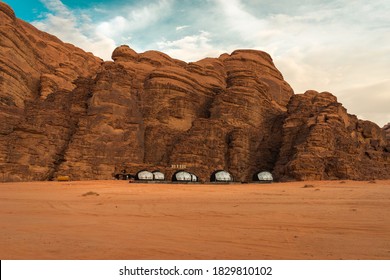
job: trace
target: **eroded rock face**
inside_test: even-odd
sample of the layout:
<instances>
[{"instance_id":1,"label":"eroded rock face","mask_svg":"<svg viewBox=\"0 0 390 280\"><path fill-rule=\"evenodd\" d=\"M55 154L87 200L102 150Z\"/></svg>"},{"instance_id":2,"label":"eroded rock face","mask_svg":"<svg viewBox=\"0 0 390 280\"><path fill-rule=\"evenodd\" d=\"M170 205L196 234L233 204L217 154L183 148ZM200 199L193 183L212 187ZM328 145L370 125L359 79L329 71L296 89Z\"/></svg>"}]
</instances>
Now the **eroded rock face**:
<instances>
[{"instance_id":1,"label":"eroded rock face","mask_svg":"<svg viewBox=\"0 0 390 280\"><path fill-rule=\"evenodd\" d=\"M390 139L390 123L386 124L383 128L383 129L385 132L387 139Z\"/></svg>"},{"instance_id":2,"label":"eroded rock face","mask_svg":"<svg viewBox=\"0 0 390 280\"><path fill-rule=\"evenodd\" d=\"M387 142L387 146L386 148L387 152L390 152L390 123L389 123L383 127L383 130L386 136Z\"/></svg>"},{"instance_id":3,"label":"eroded rock face","mask_svg":"<svg viewBox=\"0 0 390 280\"><path fill-rule=\"evenodd\" d=\"M351 179L386 178L390 176L388 142L385 137L385 130L348 114L331 93L306 92L302 95L296 95L266 53L253 50L238 50L231 53L190 63L174 59L160 52L152 51L138 54L128 46L119 46L112 54L113 61L103 62L98 58L37 29L15 17L13 11L5 3L0 3L0 173L0 180L7 181L32 180L50 180L59 175L68 175L73 179L111 179L113 173L124 168L133 173L140 169L159 170L171 176L177 168L185 168L194 173L203 181L207 181L214 170L221 169L228 170L237 181L250 181L255 172L266 170L273 171L277 180L331 179L345 178Z\"/></svg>"},{"instance_id":4,"label":"eroded rock face","mask_svg":"<svg viewBox=\"0 0 390 280\"><path fill-rule=\"evenodd\" d=\"M303 94L297 94L292 97L288 106L288 113L283 126L283 143L275 169L275 174L279 179L292 180L357 179L355 180L382 178L388 178L390 170L390 155L386 147L386 138L384 132L375 124L371 122L358 120L355 116L347 114L345 109L332 94L325 92L308 91Z\"/></svg>"},{"instance_id":5,"label":"eroded rock face","mask_svg":"<svg viewBox=\"0 0 390 280\"><path fill-rule=\"evenodd\" d=\"M73 126L73 107L83 106L77 99L82 97L72 97L77 91L77 81L85 78L89 79L95 76L101 64L102 60L72 45L63 43L54 36L40 31L29 24L16 18L11 8L1 1L0 6L0 140L0 172L3 180L17 180L46 179L52 171L53 164L61 154ZM73 99L77 104L72 104Z\"/></svg>"},{"instance_id":6,"label":"eroded rock face","mask_svg":"<svg viewBox=\"0 0 390 280\"><path fill-rule=\"evenodd\" d=\"M193 63L188 63L170 58L165 54L155 51L138 54L127 46L120 46L112 54L114 62L105 62L96 77L86 116L79 122L79 129L73 137L64 157L66 161L62 163L57 173L68 174L78 179L89 178L110 178L113 168L119 166L130 170L141 165L148 169L165 168L167 172L172 165L184 165L201 178L207 181L213 169L228 169L236 173L237 180L247 180L258 168L272 169L281 141L281 127L286 105L293 92L274 65L269 55L258 51L237 51L229 55L224 55L219 58L209 58ZM264 129L275 132L272 138ZM257 159L267 157L266 161Z\"/></svg>"}]
</instances>

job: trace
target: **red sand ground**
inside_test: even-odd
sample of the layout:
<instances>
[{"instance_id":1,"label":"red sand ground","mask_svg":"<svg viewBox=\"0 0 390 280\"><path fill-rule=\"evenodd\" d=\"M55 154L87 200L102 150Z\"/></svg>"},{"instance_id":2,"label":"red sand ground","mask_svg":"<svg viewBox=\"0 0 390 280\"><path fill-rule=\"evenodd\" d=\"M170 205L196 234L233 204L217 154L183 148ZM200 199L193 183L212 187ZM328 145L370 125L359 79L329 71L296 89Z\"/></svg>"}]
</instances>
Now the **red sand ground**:
<instances>
[{"instance_id":1,"label":"red sand ground","mask_svg":"<svg viewBox=\"0 0 390 280\"><path fill-rule=\"evenodd\" d=\"M88 181L84 182L52 182L0 183L0 259L390 259L390 181L377 181L373 183L347 181L343 183L339 181L279 183L275 184L207 185L130 184L126 181ZM99 195L83 195L93 191ZM304 189L303 185L314 185Z\"/></svg>"}]
</instances>

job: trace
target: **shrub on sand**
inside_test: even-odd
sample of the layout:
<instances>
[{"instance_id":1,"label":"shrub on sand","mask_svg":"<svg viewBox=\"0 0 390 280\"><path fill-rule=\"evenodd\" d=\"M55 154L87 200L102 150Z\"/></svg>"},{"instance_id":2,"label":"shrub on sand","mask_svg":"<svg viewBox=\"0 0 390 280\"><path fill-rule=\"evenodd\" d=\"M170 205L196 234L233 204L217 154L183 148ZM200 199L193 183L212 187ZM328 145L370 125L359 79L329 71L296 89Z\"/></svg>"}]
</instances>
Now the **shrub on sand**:
<instances>
[{"instance_id":1,"label":"shrub on sand","mask_svg":"<svg viewBox=\"0 0 390 280\"><path fill-rule=\"evenodd\" d=\"M99 196L99 194L95 192L91 191L88 192L83 194L82 196L88 196L92 195Z\"/></svg>"}]
</instances>

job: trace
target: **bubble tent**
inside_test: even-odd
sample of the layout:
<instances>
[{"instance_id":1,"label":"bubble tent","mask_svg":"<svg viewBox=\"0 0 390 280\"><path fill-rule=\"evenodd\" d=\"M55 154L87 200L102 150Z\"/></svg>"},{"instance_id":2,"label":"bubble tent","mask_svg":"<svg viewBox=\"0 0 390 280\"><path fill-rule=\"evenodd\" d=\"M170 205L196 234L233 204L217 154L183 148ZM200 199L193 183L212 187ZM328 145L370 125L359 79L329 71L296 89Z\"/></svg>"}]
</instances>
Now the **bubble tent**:
<instances>
[{"instance_id":1,"label":"bubble tent","mask_svg":"<svg viewBox=\"0 0 390 280\"><path fill-rule=\"evenodd\" d=\"M255 173L253 177L253 181L262 182L273 182L273 177L271 173L267 171L261 171L263 172L259 172Z\"/></svg>"},{"instance_id":2,"label":"bubble tent","mask_svg":"<svg viewBox=\"0 0 390 280\"><path fill-rule=\"evenodd\" d=\"M152 181L154 178L154 176L152 172L146 170L142 170L138 172L137 171L136 177L135 175L136 180L147 181Z\"/></svg>"},{"instance_id":3,"label":"bubble tent","mask_svg":"<svg viewBox=\"0 0 390 280\"><path fill-rule=\"evenodd\" d=\"M184 170L179 170L174 173L172 177L172 181L179 182L198 182L198 177L194 174Z\"/></svg>"},{"instance_id":4,"label":"bubble tent","mask_svg":"<svg viewBox=\"0 0 390 280\"><path fill-rule=\"evenodd\" d=\"M153 176L153 180L158 181L164 181L165 179L165 174L159 171L160 170L156 170L152 172Z\"/></svg>"},{"instance_id":5,"label":"bubble tent","mask_svg":"<svg viewBox=\"0 0 390 280\"><path fill-rule=\"evenodd\" d=\"M234 180L233 176L228 171L222 170L215 170L210 177L210 182L233 182Z\"/></svg>"}]
</instances>

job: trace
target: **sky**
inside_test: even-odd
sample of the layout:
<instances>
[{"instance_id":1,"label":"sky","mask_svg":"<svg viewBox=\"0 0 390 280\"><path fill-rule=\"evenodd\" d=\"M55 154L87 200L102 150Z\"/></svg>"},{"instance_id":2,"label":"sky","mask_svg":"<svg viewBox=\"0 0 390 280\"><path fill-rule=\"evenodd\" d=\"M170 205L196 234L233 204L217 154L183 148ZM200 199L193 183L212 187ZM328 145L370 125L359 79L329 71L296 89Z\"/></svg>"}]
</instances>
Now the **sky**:
<instances>
[{"instance_id":1,"label":"sky","mask_svg":"<svg viewBox=\"0 0 390 280\"><path fill-rule=\"evenodd\" d=\"M295 93L302 93L309 89L332 92L351 114L356 114L359 118L374 121L381 127L390 121L390 0L384 0L310 0L197 0L149 0L145 1L117 0L106 1L96 0L31 0L27 1L13 0L3 0L14 9L17 16L42 30L55 35L63 41L71 43L108 61L115 47L124 44L139 52L150 50L162 51L174 58L189 62L196 61L205 57L217 57L223 53L230 53L237 49L256 49L264 51L271 55L277 68L281 71L285 79L292 87Z\"/></svg>"}]
</instances>

